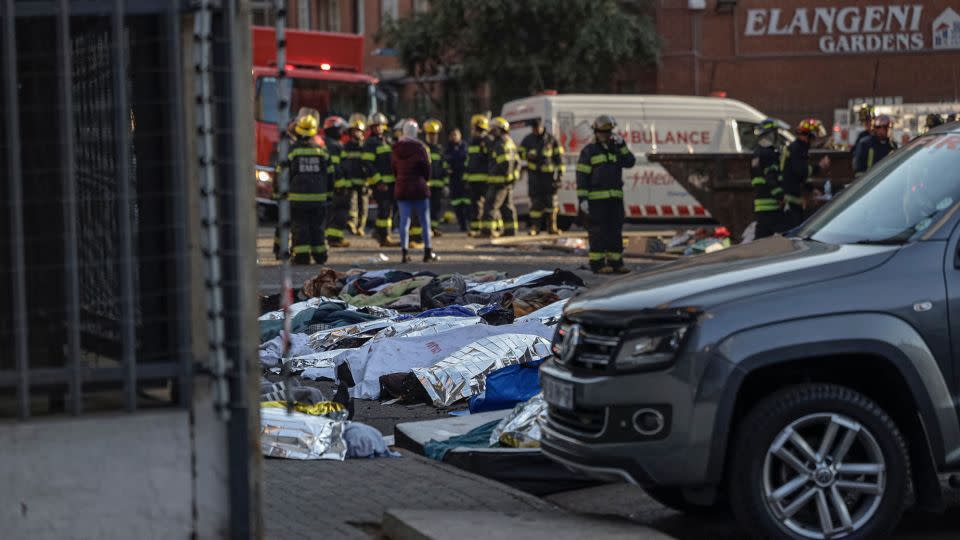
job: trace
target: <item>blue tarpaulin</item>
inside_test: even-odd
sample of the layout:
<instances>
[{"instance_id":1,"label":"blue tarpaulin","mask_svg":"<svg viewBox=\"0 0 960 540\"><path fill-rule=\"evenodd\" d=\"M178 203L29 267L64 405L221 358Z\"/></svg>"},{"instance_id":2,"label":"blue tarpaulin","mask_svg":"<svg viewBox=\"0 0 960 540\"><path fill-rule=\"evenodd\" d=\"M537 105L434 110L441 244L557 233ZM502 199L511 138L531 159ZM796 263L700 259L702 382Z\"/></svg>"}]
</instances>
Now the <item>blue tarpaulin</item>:
<instances>
[{"instance_id":1,"label":"blue tarpaulin","mask_svg":"<svg viewBox=\"0 0 960 540\"><path fill-rule=\"evenodd\" d=\"M539 368L546 358L523 364L506 366L487 375L485 392L470 398L469 403L469 410L474 413L506 409L512 408L518 403L526 401L541 391L539 379Z\"/></svg>"}]
</instances>

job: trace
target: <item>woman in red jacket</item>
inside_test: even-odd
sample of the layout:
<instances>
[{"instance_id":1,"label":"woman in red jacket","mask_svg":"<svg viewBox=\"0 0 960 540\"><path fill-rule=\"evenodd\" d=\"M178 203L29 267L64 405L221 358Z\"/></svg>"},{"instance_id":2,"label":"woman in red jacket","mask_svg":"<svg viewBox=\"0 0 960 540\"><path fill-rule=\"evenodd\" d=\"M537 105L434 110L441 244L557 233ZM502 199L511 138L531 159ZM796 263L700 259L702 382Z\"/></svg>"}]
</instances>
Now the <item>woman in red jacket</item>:
<instances>
[{"instance_id":1,"label":"woman in red jacket","mask_svg":"<svg viewBox=\"0 0 960 540\"><path fill-rule=\"evenodd\" d=\"M413 214L418 216L420 224L430 224L429 202L430 192L428 185L431 170L429 154L427 148L417 137L419 126L414 120L408 120L403 124L401 139L393 145L391 162L395 178L395 198L399 208L400 224L399 222L402 253L402 262L408 262L409 231ZM438 261L437 255L432 252L430 226L423 226L424 251L423 262Z\"/></svg>"}]
</instances>

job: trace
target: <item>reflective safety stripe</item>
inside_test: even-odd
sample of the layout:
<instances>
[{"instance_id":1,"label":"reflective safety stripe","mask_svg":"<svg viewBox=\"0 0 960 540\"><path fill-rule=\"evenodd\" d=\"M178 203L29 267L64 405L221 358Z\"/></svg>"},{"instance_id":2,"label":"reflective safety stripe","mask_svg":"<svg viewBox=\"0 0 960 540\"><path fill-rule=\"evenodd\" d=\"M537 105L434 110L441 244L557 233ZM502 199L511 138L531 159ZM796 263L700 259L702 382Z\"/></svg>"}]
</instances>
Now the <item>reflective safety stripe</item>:
<instances>
[{"instance_id":1,"label":"reflective safety stripe","mask_svg":"<svg viewBox=\"0 0 960 540\"><path fill-rule=\"evenodd\" d=\"M481 149L479 145L472 145L467 147L468 153L472 154L481 152Z\"/></svg>"},{"instance_id":2,"label":"reflective safety stripe","mask_svg":"<svg viewBox=\"0 0 960 540\"><path fill-rule=\"evenodd\" d=\"M365 161L375 161L376 157L374 153L368 152L363 152L361 155L361 159Z\"/></svg>"},{"instance_id":3,"label":"reflective safety stripe","mask_svg":"<svg viewBox=\"0 0 960 540\"><path fill-rule=\"evenodd\" d=\"M603 252L594 252L590 251L592 252L588 252L588 259L591 261L599 261L604 259L607 253Z\"/></svg>"},{"instance_id":4,"label":"reflective safety stripe","mask_svg":"<svg viewBox=\"0 0 960 540\"><path fill-rule=\"evenodd\" d=\"M288 159L298 156L326 156L327 152L322 148L306 147L301 148L296 148L292 150L288 153Z\"/></svg>"},{"instance_id":5,"label":"reflective safety stripe","mask_svg":"<svg viewBox=\"0 0 960 540\"><path fill-rule=\"evenodd\" d=\"M537 219L542 217L543 216L543 212L542 211L534 210L530 210L528 215L532 218Z\"/></svg>"},{"instance_id":6,"label":"reflective safety stripe","mask_svg":"<svg viewBox=\"0 0 960 540\"><path fill-rule=\"evenodd\" d=\"M464 180L468 182L483 182L487 181L488 175L485 173L468 173L464 175Z\"/></svg>"},{"instance_id":7,"label":"reflective safety stripe","mask_svg":"<svg viewBox=\"0 0 960 540\"><path fill-rule=\"evenodd\" d=\"M772 195L777 196L783 193L784 191L782 188L778 187L775 188L771 190L771 192Z\"/></svg>"},{"instance_id":8,"label":"reflective safety stripe","mask_svg":"<svg viewBox=\"0 0 960 540\"><path fill-rule=\"evenodd\" d=\"M751 182L753 186L765 185L767 183L765 178L761 177L754 177Z\"/></svg>"},{"instance_id":9,"label":"reflective safety stripe","mask_svg":"<svg viewBox=\"0 0 960 540\"><path fill-rule=\"evenodd\" d=\"M488 175L486 179L488 183L498 184L507 182L507 177L500 175Z\"/></svg>"},{"instance_id":10,"label":"reflective safety stripe","mask_svg":"<svg viewBox=\"0 0 960 540\"><path fill-rule=\"evenodd\" d=\"M534 172L538 170L538 168L536 164L527 163L527 169Z\"/></svg>"},{"instance_id":11,"label":"reflective safety stripe","mask_svg":"<svg viewBox=\"0 0 960 540\"><path fill-rule=\"evenodd\" d=\"M375 220L375 226L378 228L383 228L390 229L392 226L392 220L388 218L386 219L381 219L379 218Z\"/></svg>"},{"instance_id":12,"label":"reflective safety stripe","mask_svg":"<svg viewBox=\"0 0 960 540\"><path fill-rule=\"evenodd\" d=\"M451 200L451 205L454 206L469 205L472 201L468 198L463 197L465 198L456 198Z\"/></svg>"},{"instance_id":13,"label":"reflective safety stripe","mask_svg":"<svg viewBox=\"0 0 960 540\"><path fill-rule=\"evenodd\" d=\"M362 159L362 151L346 151L341 154L343 159Z\"/></svg>"},{"instance_id":14,"label":"reflective safety stripe","mask_svg":"<svg viewBox=\"0 0 960 540\"><path fill-rule=\"evenodd\" d=\"M379 154L378 155L387 153L391 152L391 146L387 145L381 145L376 148L376 154Z\"/></svg>"},{"instance_id":15,"label":"reflective safety stripe","mask_svg":"<svg viewBox=\"0 0 960 540\"><path fill-rule=\"evenodd\" d=\"M789 203L794 204L802 204L803 200L801 199L803 198L798 196L787 194L784 196L784 200Z\"/></svg>"},{"instance_id":16,"label":"reflective safety stripe","mask_svg":"<svg viewBox=\"0 0 960 540\"><path fill-rule=\"evenodd\" d=\"M328 193L290 193L288 199L292 202L325 202L328 197Z\"/></svg>"},{"instance_id":17,"label":"reflective safety stripe","mask_svg":"<svg viewBox=\"0 0 960 540\"><path fill-rule=\"evenodd\" d=\"M348 188L352 187L353 182L349 179L339 179L334 182L334 188Z\"/></svg>"},{"instance_id":18,"label":"reflective safety stripe","mask_svg":"<svg viewBox=\"0 0 960 540\"><path fill-rule=\"evenodd\" d=\"M622 260L622 253L618 252L606 252L606 258L611 261L618 261Z\"/></svg>"},{"instance_id":19,"label":"reflective safety stripe","mask_svg":"<svg viewBox=\"0 0 960 540\"><path fill-rule=\"evenodd\" d=\"M312 246L311 248L311 252L315 254L323 254L327 252L328 250L328 246L324 244L325 245Z\"/></svg>"},{"instance_id":20,"label":"reflective safety stripe","mask_svg":"<svg viewBox=\"0 0 960 540\"><path fill-rule=\"evenodd\" d=\"M590 191L588 194L588 198L591 200L599 200L615 198L623 198L623 190L618 190L612 189L610 190Z\"/></svg>"},{"instance_id":21,"label":"reflective safety stripe","mask_svg":"<svg viewBox=\"0 0 960 540\"><path fill-rule=\"evenodd\" d=\"M432 188L441 188L445 187L446 184L444 180L432 180L428 181L428 186Z\"/></svg>"},{"instance_id":22,"label":"reflective safety stripe","mask_svg":"<svg viewBox=\"0 0 960 540\"><path fill-rule=\"evenodd\" d=\"M591 156L590 160L590 164L593 165L601 164L607 162L607 154L599 154L594 156Z\"/></svg>"},{"instance_id":23,"label":"reflective safety stripe","mask_svg":"<svg viewBox=\"0 0 960 540\"><path fill-rule=\"evenodd\" d=\"M584 198L588 197L589 191L585 189L577 189L576 194L578 198Z\"/></svg>"},{"instance_id":24,"label":"reflective safety stripe","mask_svg":"<svg viewBox=\"0 0 960 540\"><path fill-rule=\"evenodd\" d=\"M469 228L472 230L478 230L482 227L480 227L480 222L478 221L470 221L469 224Z\"/></svg>"},{"instance_id":25,"label":"reflective safety stripe","mask_svg":"<svg viewBox=\"0 0 960 540\"><path fill-rule=\"evenodd\" d=\"M442 157L439 153L433 152L430 155L431 160L435 161L439 161L443 158Z\"/></svg>"},{"instance_id":26,"label":"reflective safety stripe","mask_svg":"<svg viewBox=\"0 0 960 540\"><path fill-rule=\"evenodd\" d=\"M754 200L754 210L762 212L765 211L772 211L779 210L779 203L777 199L769 198L759 198Z\"/></svg>"},{"instance_id":27,"label":"reflective safety stripe","mask_svg":"<svg viewBox=\"0 0 960 540\"><path fill-rule=\"evenodd\" d=\"M338 165L341 163L341 159L340 155L335 154L330 156L331 162Z\"/></svg>"},{"instance_id":28,"label":"reflective safety stripe","mask_svg":"<svg viewBox=\"0 0 960 540\"><path fill-rule=\"evenodd\" d=\"M411 227L410 230L410 234L414 236L418 236L422 235L423 231L423 227Z\"/></svg>"},{"instance_id":29,"label":"reflective safety stripe","mask_svg":"<svg viewBox=\"0 0 960 540\"><path fill-rule=\"evenodd\" d=\"M326 228L325 231L326 236L332 238L344 238L344 232L342 229L332 228Z\"/></svg>"},{"instance_id":30,"label":"reflective safety stripe","mask_svg":"<svg viewBox=\"0 0 960 540\"><path fill-rule=\"evenodd\" d=\"M361 186L365 184L366 183L366 179L362 178L353 178L348 181L352 182L353 186Z\"/></svg>"},{"instance_id":31,"label":"reflective safety stripe","mask_svg":"<svg viewBox=\"0 0 960 540\"><path fill-rule=\"evenodd\" d=\"M507 161L510 157L508 154L500 154L495 156L495 159L496 163L502 163Z\"/></svg>"},{"instance_id":32,"label":"reflective safety stripe","mask_svg":"<svg viewBox=\"0 0 960 540\"><path fill-rule=\"evenodd\" d=\"M625 146L623 146L622 148L621 146L620 153L622 155L626 155L630 153L629 148Z\"/></svg>"},{"instance_id":33,"label":"reflective safety stripe","mask_svg":"<svg viewBox=\"0 0 960 540\"><path fill-rule=\"evenodd\" d=\"M869 148L867 158L867 164L866 164L868 169L872 167L874 163L875 156L875 152L874 148Z\"/></svg>"},{"instance_id":34,"label":"reflective safety stripe","mask_svg":"<svg viewBox=\"0 0 960 540\"><path fill-rule=\"evenodd\" d=\"M577 172L581 172L583 173L590 174L592 171L592 166L588 164L580 163L578 163L576 168Z\"/></svg>"},{"instance_id":35,"label":"reflective safety stripe","mask_svg":"<svg viewBox=\"0 0 960 540\"><path fill-rule=\"evenodd\" d=\"M309 254L311 250L311 246L306 244L302 245L294 245L291 250L291 253L296 254Z\"/></svg>"}]
</instances>

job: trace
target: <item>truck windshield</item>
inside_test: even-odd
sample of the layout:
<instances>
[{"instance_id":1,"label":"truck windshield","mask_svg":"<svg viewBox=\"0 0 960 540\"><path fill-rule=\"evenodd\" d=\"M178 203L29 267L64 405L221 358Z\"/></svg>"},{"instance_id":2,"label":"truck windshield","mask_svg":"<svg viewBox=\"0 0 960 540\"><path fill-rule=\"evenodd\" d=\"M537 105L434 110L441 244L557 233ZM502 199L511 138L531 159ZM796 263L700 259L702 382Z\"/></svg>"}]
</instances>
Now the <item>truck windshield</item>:
<instances>
[{"instance_id":1,"label":"truck windshield","mask_svg":"<svg viewBox=\"0 0 960 540\"><path fill-rule=\"evenodd\" d=\"M960 200L960 134L947 133L919 137L905 147L890 155L867 174L848 187L831 203L806 223L798 232L798 236L828 243L898 244L908 242L921 234Z\"/></svg>"},{"instance_id":2,"label":"truck windshield","mask_svg":"<svg viewBox=\"0 0 960 540\"><path fill-rule=\"evenodd\" d=\"M347 118L350 114L358 112L366 114L370 111L370 97L367 86L363 84L299 78L287 78L285 84L292 84L291 107L292 115L303 106L320 111L321 118L334 114ZM278 115L277 106L277 80L273 77L261 77L257 80L256 91L256 117L258 121L276 124Z\"/></svg>"}]
</instances>

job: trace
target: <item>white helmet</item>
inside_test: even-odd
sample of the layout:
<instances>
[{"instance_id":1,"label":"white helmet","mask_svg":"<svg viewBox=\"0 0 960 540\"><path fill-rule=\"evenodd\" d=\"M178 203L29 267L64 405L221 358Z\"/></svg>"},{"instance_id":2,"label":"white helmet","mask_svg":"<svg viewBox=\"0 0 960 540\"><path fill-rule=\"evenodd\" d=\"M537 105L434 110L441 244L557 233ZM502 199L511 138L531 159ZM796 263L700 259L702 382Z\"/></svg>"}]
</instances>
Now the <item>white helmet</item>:
<instances>
[{"instance_id":1,"label":"white helmet","mask_svg":"<svg viewBox=\"0 0 960 540\"><path fill-rule=\"evenodd\" d=\"M401 132L404 137L415 138L417 137L419 132L419 128L418 124L415 120L409 119L404 122L401 127Z\"/></svg>"}]
</instances>

